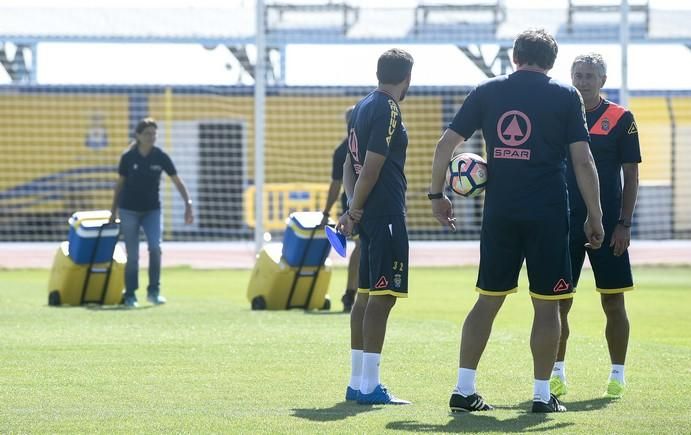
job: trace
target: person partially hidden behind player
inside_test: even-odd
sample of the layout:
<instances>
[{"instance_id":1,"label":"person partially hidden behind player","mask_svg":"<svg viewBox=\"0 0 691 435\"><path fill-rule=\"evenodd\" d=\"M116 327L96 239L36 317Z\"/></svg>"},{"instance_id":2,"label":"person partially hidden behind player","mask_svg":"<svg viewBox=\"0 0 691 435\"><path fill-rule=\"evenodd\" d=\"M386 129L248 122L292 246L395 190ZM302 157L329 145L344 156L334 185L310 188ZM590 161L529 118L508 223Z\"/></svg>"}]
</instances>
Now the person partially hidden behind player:
<instances>
[{"instance_id":1,"label":"person partially hidden behind player","mask_svg":"<svg viewBox=\"0 0 691 435\"><path fill-rule=\"evenodd\" d=\"M606 316L605 334L612 366L605 395L612 398L622 397L625 384L624 370L629 334L629 323L625 307L624 292L633 290L633 278L627 249L630 243L632 219L638 191L638 165L641 161L641 157L637 126L631 111L600 97L600 91L607 79L606 63L600 54L593 53L576 56L571 69L572 84L581 92L586 110L586 117L591 139L590 148L598 170L606 248L586 251L582 234L574 230L584 222L586 212L583 201L576 188L576 179L569 163L567 180L570 193L571 231L571 259L574 286L577 286L586 252L593 270L597 290L601 295L601 304ZM562 325L559 347L550 383L552 393L558 396L566 394L567 388L564 362L569 331L568 315L572 305L572 299L560 301ZM620 181L623 168L623 189Z\"/></svg>"},{"instance_id":2,"label":"person partially hidden behind player","mask_svg":"<svg viewBox=\"0 0 691 435\"><path fill-rule=\"evenodd\" d=\"M347 136L334 151L332 159L332 167L331 182L329 188L325 207L323 211L323 217L322 225L325 225L328 221L331 209L340 195L343 178L343 168L348 151L347 146ZM351 312L355 297L358 281L358 270L360 258L360 240L356 235L352 237L355 244L353 251L351 252L348 264L348 272L346 289L342 297L343 311L348 313ZM340 196L341 202L341 206L344 214L347 209L347 196L344 190ZM354 106L347 108L345 115L346 127L350 120Z\"/></svg>"},{"instance_id":3,"label":"person partially hidden behind player","mask_svg":"<svg viewBox=\"0 0 691 435\"><path fill-rule=\"evenodd\" d=\"M357 223L362 247L360 262L358 292L351 313L351 376L346 392L346 400L356 400L361 404L384 404L403 405L411 402L394 397L380 382L380 362L389 313L399 297L407 297L409 249L405 215L406 180L404 170L408 138L401 114L399 104L405 97L410 84L413 59L409 53L399 49L390 49L379 57L377 67L378 87L357 103L348 126L348 154L345 162L343 179L350 207L339 221L336 229L349 236Z\"/></svg>"},{"instance_id":4,"label":"person partially hidden behind player","mask_svg":"<svg viewBox=\"0 0 691 435\"><path fill-rule=\"evenodd\" d=\"M135 127L135 139L121 156L118 169L119 177L115 185L111 213L111 221L119 214L127 255L127 261L125 271L125 284L124 305L129 308L136 308L138 304L135 292L138 287L139 261L139 235L141 227L146 237L149 251L149 284L147 288L147 300L154 305L164 304L167 300L160 293L161 251L161 206L159 196L159 187L162 171L166 172L176 186L185 204L185 223L190 225L193 221L192 201L183 181L178 175L175 167L169 155L155 145L157 137L157 124L153 118L144 118Z\"/></svg>"},{"instance_id":5,"label":"person partially hidden behind player","mask_svg":"<svg viewBox=\"0 0 691 435\"><path fill-rule=\"evenodd\" d=\"M478 363L488 341L493 322L507 295L516 292L519 274L524 258L527 265L534 315L530 343L533 359L534 382L532 412L559 412L567 410L550 391L549 378L556 356L560 328L558 300L572 298L571 268L569 261L567 188L565 179L566 157L570 153L579 187L583 195L588 214L584 227L586 239L592 248L599 248L603 237L597 175L589 147L582 100L574 87L554 81L546 74L553 66L558 50L555 39L543 30L528 30L520 34L514 42L513 61L518 67L512 74L491 79L472 90L436 146L429 194L434 215L440 223L455 230L452 204L443 192L446 168L454 149L481 127L486 143L488 166L488 184L486 188L480 247L481 255L476 289L479 294L477 301L465 320L462 331L458 379L449 401L452 412L484 411L492 409L476 391L475 380Z\"/></svg>"}]
</instances>

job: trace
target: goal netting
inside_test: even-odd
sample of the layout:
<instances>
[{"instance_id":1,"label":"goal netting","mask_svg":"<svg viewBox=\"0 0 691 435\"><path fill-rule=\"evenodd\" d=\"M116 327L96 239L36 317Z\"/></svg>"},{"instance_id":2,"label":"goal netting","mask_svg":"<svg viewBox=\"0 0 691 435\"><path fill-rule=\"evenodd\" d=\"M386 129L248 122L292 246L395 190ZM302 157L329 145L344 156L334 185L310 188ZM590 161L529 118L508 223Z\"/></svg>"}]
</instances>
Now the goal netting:
<instances>
[{"instance_id":1,"label":"goal netting","mask_svg":"<svg viewBox=\"0 0 691 435\"><path fill-rule=\"evenodd\" d=\"M159 123L158 145L170 154L193 199L196 222L185 226L183 202L166 176L161 186L165 241L236 241L253 239L256 222L254 68L256 58L253 2L237 2L236 8L152 11L160 20L148 33L138 26L146 19L127 21L127 9L109 15L113 27L59 27L63 39L40 33L28 45L5 34L0 44L0 128L0 241L54 241L66 238L67 218L77 210L110 209L119 156L132 139L134 126L142 117L153 116ZM451 234L435 223L426 197L434 145L472 87L485 78L511 71L511 42L514 35L527 27L544 27L556 35L561 49L552 76L568 83L571 59L582 51L602 51L610 66L606 97L620 102L621 66L618 2L574 1L527 7L522 2L500 1L444 2L410 1L392 8L384 1L267 3L265 12L267 59L264 131L263 229L275 235L282 233L288 213L299 210L322 210L331 176L332 151L345 137L344 111L376 86L376 58L392 45L411 51L416 61L410 93L400 107L409 136L406 168L408 224L412 240L478 240L483 199L452 196L460 231ZM691 63L690 9L654 8L646 2L631 1L627 104L636 116L644 160L640 168L640 188L632 235L640 239L691 239L691 89L684 75ZM461 150L484 154L483 136L477 132ZM84 22L98 22L95 10L82 10ZM135 64L128 60L136 50L146 51ZM121 73L105 74L116 67L102 64L126 65ZM94 53L94 42L101 42L101 58ZM340 206L331 210L336 218Z\"/></svg>"}]
</instances>

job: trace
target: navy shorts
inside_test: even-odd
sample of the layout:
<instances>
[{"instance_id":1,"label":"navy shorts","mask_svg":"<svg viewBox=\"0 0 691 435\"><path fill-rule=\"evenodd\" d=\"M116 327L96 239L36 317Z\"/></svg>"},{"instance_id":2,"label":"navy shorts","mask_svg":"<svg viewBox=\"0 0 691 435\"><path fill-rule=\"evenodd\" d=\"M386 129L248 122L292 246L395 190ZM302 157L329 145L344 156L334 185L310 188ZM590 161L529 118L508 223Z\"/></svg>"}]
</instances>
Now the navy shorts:
<instances>
[{"instance_id":1,"label":"navy shorts","mask_svg":"<svg viewBox=\"0 0 691 435\"><path fill-rule=\"evenodd\" d=\"M586 239L583 227L584 217L573 217L571 226L570 249L574 287L578 284L586 252L593 270L597 291L604 294L611 294L620 293L634 289L633 280L628 250L618 257L613 255L613 248L609 246L612 234L617 224L617 216L612 217L606 216L603 220L605 231L604 241L600 249L594 250L585 248Z\"/></svg>"},{"instance_id":2,"label":"navy shorts","mask_svg":"<svg viewBox=\"0 0 691 435\"><path fill-rule=\"evenodd\" d=\"M359 271L359 285L358 292L373 295L392 295L398 297L407 297L408 291L408 270L409 248L405 216L385 216L365 219L358 225L361 244L361 251Z\"/></svg>"},{"instance_id":3,"label":"navy shorts","mask_svg":"<svg viewBox=\"0 0 691 435\"><path fill-rule=\"evenodd\" d=\"M540 299L551 300L571 298L573 291L569 253L568 216L564 213L555 214L547 218L532 220L515 219L503 217L484 217L481 234L481 256L476 290L482 294L500 296L516 292L520 270L525 259L529 279L531 296Z\"/></svg>"}]
</instances>

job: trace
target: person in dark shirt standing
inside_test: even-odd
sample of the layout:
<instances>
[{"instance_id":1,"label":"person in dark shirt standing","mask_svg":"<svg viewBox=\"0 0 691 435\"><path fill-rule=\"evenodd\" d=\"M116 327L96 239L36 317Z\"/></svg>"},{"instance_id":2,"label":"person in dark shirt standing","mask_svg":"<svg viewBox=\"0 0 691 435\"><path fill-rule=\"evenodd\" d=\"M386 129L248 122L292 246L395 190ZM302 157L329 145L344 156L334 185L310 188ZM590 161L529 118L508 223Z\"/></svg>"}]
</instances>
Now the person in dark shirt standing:
<instances>
[{"instance_id":1,"label":"person in dark shirt standing","mask_svg":"<svg viewBox=\"0 0 691 435\"><path fill-rule=\"evenodd\" d=\"M341 194L341 189L343 182L343 168L348 151L346 137L334 151L332 158L332 166L331 181L325 206L323 213L323 217L322 225L327 224L332 207L336 203L340 192L341 205L341 209L344 214L347 209L347 196L344 190ZM360 255L360 244L359 237L355 235L352 238L355 244L354 248L350 254L348 265L348 271L346 289L342 297L343 311L349 313L355 300L358 281L358 271ZM347 108L345 115L346 127L350 120L354 106Z\"/></svg>"},{"instance_id":2,"label":"person in dark shirt standing","mask_svg":"<svg viewBox=\"0 0 691 435\"><path fill-rule=\"evenodd\" d=\"M192 201L183 181L177 174L176 168L168 154L154 145L157 137L157 124L153 118L144 118L137 125L135 131L135 140L121 156L118 169L119 177L115 187L111 212L111 220L115 220L119 214L127 255L127 261L125 271L125 286L124 305L133 308L139 306L135 292L138 288L139 258L139 233L141 227L146 235L149 253L149 284L147 288L147 300L154 305L164 304L167 300L160 293L161 251L162 224L159 188L162 170L168 174L185 202L185 223L190 225L193 221Z\"/></svg>"},{"instance_id":3,"label":"person in dark shirt standing","mask_svg":"<svg viewBox=\"0 0 691 435\"><path fill-rule=\"evenodd\" d=\"M560 330L559 299L572 298L572 283L568 241L569 223L566 177L566 158L569 151L588 213L584 226L586 239L593 248L599 248L603 237L597 175L589 147L582 99L574 87L556 82L547 75L557 56L558 47L553 37L543 30L529 30L521 33L514 42L513 57L517 70L511 74L488 80L471 91L453 120L440 139L435 149L429 197L432 201L433 214L441 224L455 230L452 203L443 193L446 169L453 150L478 129L482 129L486 145L488 165L488 183L486 187L480 246L481 255L476 289L479 295L476 303L466 318L462 331L458 380L448 404L453 412L485 411L492 409L475 390L476 369L489 337L493 322L507 295L517 291L518 279L524 259L527 265L534 315L530 344L533 357L534 386L532 412L559 412L567 410L550 391L549 379L556 356Z\"/></svg>"},{"instance_id":4,"label":"person in dark shirt standing","mask_svg":"<svg viewBox=\"0 0 691 435\"><path fill-rule=\"evenodd\" d=\"M408 138L398 103L404 100L410 84L413 59L409 53L399 49L390 49L379 56L377 68L378 87L357 103L348 126L348 153L344 167L344 185L349 201L349 208L339 221L336 229L349 236L357 223L361 244L361 251L358 294L351 312L351 377L346 392L346 400L356 400L361 404L382 404L403 405L411 402L394 397L380 382L379 367L389 313L399 297L407 297L409 248L405 216L405 199L407 183L404 171Z\"/></svg>"},{"instance_id":5,"label":"person in dark shirt standing","mask_svg":"<svg viewBox=\"0 0 691 435\"><path fill-rule=\"evenodd\" d=\"M577 287L586 252L593 270L597 291L601 293L601 304L607 319L605 331L612 366L605 396L613 398L621 397L625 387L624 369L629 337L629 323L625 307L624 292L634 289L632 273L627 249L630 243L632 219L638 193L638 164L642 161L637 126L632 113L625 108L600 97L600 91L606 81L606 63L600 54L592 53L577 56L572 64L572 83L580 91L585 104L587 124L591 138L590 147L598 172L606 247L598 250L584 249L583 233L574 230L584 222L587 212L583 199L579 193L572 163L568 165L567 179L570 193L571 235L570 245L574 287ZM568 316L572 303L572 299L560 301L562 326L559 350L550 381L552 393L558 396L566 394L567 388L564 362L569 331ZM623 171L623 189L620 176Z\"/></svg>"}]
</instances>

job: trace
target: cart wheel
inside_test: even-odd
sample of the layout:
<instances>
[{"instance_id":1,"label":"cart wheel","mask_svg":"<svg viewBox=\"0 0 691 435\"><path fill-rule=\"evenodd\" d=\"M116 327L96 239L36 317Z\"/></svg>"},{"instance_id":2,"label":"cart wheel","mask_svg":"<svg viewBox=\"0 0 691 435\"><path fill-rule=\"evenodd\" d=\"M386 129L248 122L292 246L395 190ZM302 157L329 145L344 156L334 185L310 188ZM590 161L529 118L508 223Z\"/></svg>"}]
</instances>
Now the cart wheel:
<instances>
[{"instance_id":1,"label":"cart wheel","mask_svg":"<svg viewBox=\"0 0 691 435\"><path fill-rule=\"evenodd\" d=\"M61 305L61 301L60 294L58 290L54 290L49 293L48 300L48 305L51 306L59 306Z\"/></svg>"},{"instance_id":2,"label":"cart wheel","mask_svg":"<svg viewBox=\"0 0 691 435\"><path fill-rule=\"evenodd\" d=\"M266 308L266 302L263 296L257 296L251 300L251 306L252 310L265 310Z\"/></svg>"},{"instance_id":3,"label":"cart wheel","mask_svg":"<svg viewBox=\"0 0 691 435\"><path fill-rule=\"evenodd\" d=\"M327 311L329 311L331 308L331 303L330 299L325 299L323 305L321 309Z\"/></svg>"}]
</instances>

